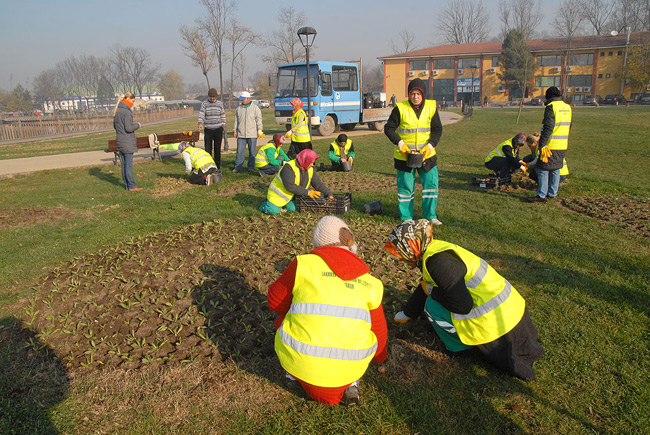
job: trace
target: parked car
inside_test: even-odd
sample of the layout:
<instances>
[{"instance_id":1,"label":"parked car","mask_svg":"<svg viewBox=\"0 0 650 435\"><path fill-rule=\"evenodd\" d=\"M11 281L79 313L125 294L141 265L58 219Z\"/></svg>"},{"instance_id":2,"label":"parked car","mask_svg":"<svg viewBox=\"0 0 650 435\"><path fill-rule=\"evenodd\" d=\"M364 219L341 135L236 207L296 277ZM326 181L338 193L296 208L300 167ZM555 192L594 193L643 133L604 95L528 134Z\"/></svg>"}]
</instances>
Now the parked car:
<instances>
[{"instance_id":1,"label":"parked car","mask_svg":"<svg viewBox=\"0 0 650 435\"><path fill-rule=\"evenodd\" d=\"M582 104L585 105L594 105L592 106L603 104L603 98L598 95L587 95L583 100Z\"/></svg>"},{"instance_id":2,"label":"parked car","mask_svg":"<svg viewBox=\"0 0 650 435\"><path fill-rule=\"evenodd\" d=\"M270 106L269 102L266 100L253 100L252 102L257 105L260 109L269 108Z\"/></svg>"},{"instance_id":3,"label":"parked car","mask_svg":"<svg viewBox=\"0 0 650 435\"><path fill-rule=\"evenodd\" d=\"M536 97L533 97L527 102L525 104L533 106L539 106L544 105L544 99L540 96Z\"/></svg>"},{"instance_id":4,"label":"parked car","mask_svg":"<svg viewBox=\"0 0 650 435\"><path fill-rule=\"evenodd\" d=\"M627 100L620 94L608 94L603 101L603 104L610 104L615 105L626 104Z\"/></svg>"}]
</instances>

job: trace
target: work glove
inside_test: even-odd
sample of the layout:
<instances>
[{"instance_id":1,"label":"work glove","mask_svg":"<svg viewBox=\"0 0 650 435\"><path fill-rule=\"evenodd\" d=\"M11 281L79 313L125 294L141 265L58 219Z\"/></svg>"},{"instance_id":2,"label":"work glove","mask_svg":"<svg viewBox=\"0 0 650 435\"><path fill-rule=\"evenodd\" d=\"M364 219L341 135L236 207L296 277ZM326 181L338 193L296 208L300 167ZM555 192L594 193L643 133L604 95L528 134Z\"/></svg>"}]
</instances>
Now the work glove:
<instances>
[{"instance_id":1,"label":"work glove","mask_svg":"<svg viewBox=\"0 0 650 435\"><path fill-rule=\"evenodd\" d=\"M312 190L308 192L308 196L313 199L318 199L321 195L320 191Z\"/></svg>"},{"instance_id":2,"label":"work glove","mask_svg":"<svg viewBox=\"0 0 650 435\"><path fill-rule=\"evenodd\" d=\"M286 132L284 136L285 138L289 138L291 137L293 133L292 130L290 130Z\"/></svg>"},{"instance_id":3,"label":"work glove","mask_svg":"<svg viewBox=\"0 0 650 435\"><path fill-rule=\"evenodd\" d=\"M545 163L547 163L549 158L550 156L551 158L552 154L551 150L546 147L542 147L540 151L540 160Z\"/></svg>"},{"instance_id":4,"label":"work glove","mask_svg":"<svg viewBox=\"0 0 650 435\"><path fill-rule=\"evenodd\" d=\"M182 131L183 135L188 136L192 136L193 134L193 132L191 131L183 131L183 133Z\"/></svg>"},{"instance_id":5,"label":"work glove","mask_svg":"<svg viewBox=\"0 0 650 435\"><path fill-rule=\"evenodd\" d=\"M527 162L521 161L520 162L520 169L523 173L527 173L529 166Z\"/></svg>"},{"instance_id":6,"label":"work glove","mask_svg":"<svg viewBox=\"0 0 650 435\"><path fill-rule=\"evenodd\" d=\"M349 158L350 165L354 164L353 163L353 158Z\"/></svg>"},{"instance_id":7,"label":"work glove","mask_svg":"<svg viewBox=\"0 0 650 435\"><path fill-rule=\"evenodd\" d=\"M265 136L264 132L262 130L258 130L257 135L258 139L263 139Z\"/></svg>"},{"instance_id":8,"label":"work glove","mask_svg":"<svg viewBox=\"0 0 650 435\"><path fill-rule=\"evenodd\" d=\"M403 311L399 311L401 312L396 313L394 317L394 321L397 323L399 323L403 324L408 322L411 318L405 315Z\"/></svg>"},{"instance_id":9,"label":"work glove","mask_svg":"<svg viewBox=\"0 0 650 435\"><path fill-rule=\"evenodd\" d=\"M420 284L420 285L422 289L426 294L428 296L430 296L433 286L425 281L422 280Z\"/></svg>"},{"instance_id":10,"label":"work glove","mask_svg":"<svg viewBox=\"0 0 650 435\"><path fill-rule=\"evenodd\" d=\"M399 152L405 157L407 156L405 155L411 151L406 143L402 143L401 147L399 148Z\"/></svg>"}]
</instances>

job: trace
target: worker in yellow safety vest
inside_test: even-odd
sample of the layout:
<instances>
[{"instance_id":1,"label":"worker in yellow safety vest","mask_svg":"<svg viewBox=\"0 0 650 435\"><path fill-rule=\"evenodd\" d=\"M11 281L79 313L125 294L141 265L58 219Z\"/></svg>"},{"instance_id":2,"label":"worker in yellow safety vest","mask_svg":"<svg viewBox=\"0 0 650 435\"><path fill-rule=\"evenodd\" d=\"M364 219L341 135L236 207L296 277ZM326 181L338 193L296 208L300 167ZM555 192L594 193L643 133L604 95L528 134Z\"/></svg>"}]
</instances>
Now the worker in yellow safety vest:
<instances>
[{"instance_id":1,"label":"worker in yellow safety vest","mask_svg":"<svg viewBox=\"0 0 650 435\"><path fill-rule=\"evenodd\" d=\"M280 133L275 133L272 140L259 149L255 158L255 168L258 169L260 176L277 174L280 170L283 164L290 160L280 146L285 143L285 139Z\"/></svg>"},{"instance_id":2,"label":"worker in yellow safety vest","mask_svg":"<svg viewBox=\"0 0 650 435\"><path fill-rule=\"evenodd\" d=\"M332 171L351 171L354 160L356 156L352 142L346 134L340 134L335 141L332 142L329 149L328 156L332 163L331 168ZM349 169L346 170L345 162L349 162Z\"/></svg>"},{"instance_id":3,"label":"worker in yellow safety vest","mask_svg":"<svg viewBox=\"0 0 650 435\"><path fill-rule=\"evenodd\" d=\"M568 141L572 120L572 110L570 105L562 101L561 92L556 86L546 89L546 106L544 114L543 125L538 146L538 159L536 167L538 178L537 196L529 199L530 202L544 202L557 196L560 183L560 173L568 146Z\"/></svg>"},{"instance_id":4,"label":"worker in yellow safety vest","mask_svg":"<svg viewBox=\"0 0 650 435\"><path fill-rule=\"evenodd\" d=\"M290 101L293 111L291 122L291 129L285 133L285 138L291 138L291 144L287 154L291 160L296 157L299 152L305 149L313 149L306 112L302 109L304 104L301 99L296 97Z\"/></svg>"},{"instance_id":5,"label":"worker in yellow safety vest","mask_svg":"<svg viewBox=\"0 0 650 435\"><path fill-rule=\"evenodd\" d=\"M211 185L219 181L221 176L220 170L218 169L212 156L202 149L190 146L187 142L183 141L178 147L178 153L181 153L185 164L185 172L189 177L190 184Z\"/></svg>"},{"instance_id":6,"label":"worker in yellow safety vest","mask_svg":"<svg viewBox=\"0 0 650 435\"><path fill-rule=\"evenodd\" d=\"M427 220L423 219L418 221L408 220L397 226L390 234L384 248L391 254L422 270L422 282L414 290L404 309L395 315L394 320L398 323L405 323L424 312L429 321L449 352L460 352L477 348L492 364L514 376L527 380L535 379L532 363L543 356L543 350L537 339L537 331L531 320L522 297L513 286L484 260L470 252L454 244L433 239L433 226Z\"/></svg>"},{"instance_id":7,"label":"worker in yellow safety vest","mask_svg":"<svg viewBox=\"0 0 650 435\"><path fill-rule=\"evenodd\" d=\"M418 172L422 185L422 207L423 217L430 220L433 225L442 225L436 214L436 210L438 198L438 178L437 157L435 148L439 141L442 134L442 125L435 100L426 100L426 83L417 77L408 84L408 100L396 104L384 128L384 132L394 145L394 167L397 171L397 185L398 207L402 220L413 219L415 176Z\"/></svg>"},{"instance_id":8,"label":"worker in yellow safety vest","mask_svg":"<svg viewBox=\"0 0 650 435\"><path fill-rule=\"evenodd\" d=\"M506 140L501 143L485 157L484 163L485 167L494 171L495 175L501 178L507 177L511 174L520 170L524 171L527 170L527 165L519 157L519 149L525 144L526 136L523 132L519 132L512 138Z\"/></svg>"},{"instance_id":9,"label":"worker in yellow safety vest","mask_svg":"<svg viewBox=\"0 0 650 435\"><path fill-rule=\"evenodd\" d=\"M276 320L275 350L290 386L299 383L308 395L315 400L330 405L340 404L349 405L359 402L359 381L371 362L380 363L386 358L386 322L382 307L383 283L371 275L368 266L356 255L357 247L354 236L345 222L335 216L325 216L318 221L313 233L313 250L308 254L297 256L278 279L268 289L268 302L270 309L279 314Z\"/></svg>"}]
</instances>

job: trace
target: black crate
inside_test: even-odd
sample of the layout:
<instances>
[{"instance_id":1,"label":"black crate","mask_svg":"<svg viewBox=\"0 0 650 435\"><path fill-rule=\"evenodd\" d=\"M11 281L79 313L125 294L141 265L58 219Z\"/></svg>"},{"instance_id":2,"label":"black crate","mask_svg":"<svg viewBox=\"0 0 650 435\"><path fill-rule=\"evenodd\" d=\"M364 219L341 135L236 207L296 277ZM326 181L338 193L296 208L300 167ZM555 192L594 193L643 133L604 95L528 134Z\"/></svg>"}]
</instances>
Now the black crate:
<instances>
[{"instance_id":1,"label":"black crate","mask_svg":"<svg viewBox=\"0 0 650 435\"><path fill-rule=\"evenodd\" d=\"M342 215L351 209L351 193L347 193L343 194L334 194L334 200L330 201L324 198L314 199L307 196L294 196L294 200L297 212L307 212Z\"/></svg>"},{"instance_id":2,"label":"black crate","mask_svg":"<svg viewBox=\"0 0 650 435\"><path fill-rule=\"evenodd\" d=\"M490 189L499 187L501 185L506 185L511 182L511 178L510 174L505 177L497 177L492 175L490 176L481 178L475 177L472 180L472 185L482 188Z\"/></svg>"}]
</instances>

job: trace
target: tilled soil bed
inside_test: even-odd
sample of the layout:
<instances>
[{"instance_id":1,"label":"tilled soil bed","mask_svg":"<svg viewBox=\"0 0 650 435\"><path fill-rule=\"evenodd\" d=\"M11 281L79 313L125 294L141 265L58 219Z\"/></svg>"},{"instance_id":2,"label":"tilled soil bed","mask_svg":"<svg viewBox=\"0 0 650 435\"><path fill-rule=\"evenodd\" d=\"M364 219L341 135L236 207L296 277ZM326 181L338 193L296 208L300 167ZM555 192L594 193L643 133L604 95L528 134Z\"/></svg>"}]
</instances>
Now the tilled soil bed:
<instances>
[{"instance_id":1,"label":"tilled soil bed","mask_svg":"<svg viewBox=\"0 0 650 435\"><path fill-rule=\"evenodd\" d=\"M53 349L70 370L83 366L137 369L144 365L158 366L200 361L212 362L227 358L244 363L274 356L273 346L275 314L268 309L266 300L267 288L296 255L306 253L312 248L311 233L320 215L292 214L279 217L260 217L202 223L137 238L63 264L45 276L25 310L23 321L34 330L40 343ZM384 308L389 319L407 297L408 288L419 281L418 273L386 254L382 247L393 225L360 218L345 220L359 239L360 255L368 264L374 276L382 280L385 286ZM388 321L390 338L419 338L420 344L435 348L433 333L425 322L411 322L407 328L398 328Z\"/></svg>"}]
</instances>

